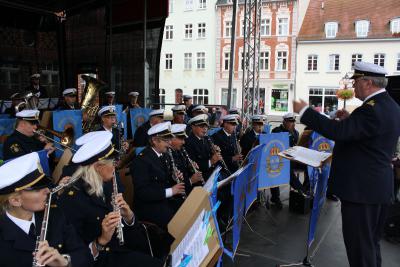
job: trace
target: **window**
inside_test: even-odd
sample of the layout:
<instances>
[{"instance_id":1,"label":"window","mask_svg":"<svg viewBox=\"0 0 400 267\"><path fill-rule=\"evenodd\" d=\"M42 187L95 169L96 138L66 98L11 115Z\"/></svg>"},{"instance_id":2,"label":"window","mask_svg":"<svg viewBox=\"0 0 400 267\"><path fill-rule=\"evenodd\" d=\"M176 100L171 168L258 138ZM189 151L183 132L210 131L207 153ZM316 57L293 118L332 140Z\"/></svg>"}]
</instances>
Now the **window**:
<instances>
[{"instance_id":1,"label":"window","mask_svg":"<svg viewBox=\"0 0 400 267\"><path fill-rule=\"evenodd\" d=\"M353 54L352 57L351 69L353 70L354 68L354 63L357 61L362 61L362 54Z\"/></svg>"},{"instance_id":2,"label":"window","mask_svg":"<svg viewBox=\"0 0 400 267\"><path fill-rule=\"evenodd\" d=\"M369 28L369 21L363 20L359 20L361 21L356 21L356 33L357 37L366 37L368 36Z\"/></svg>"},{"instance_id":3,"label":"window","mask_svg":"<svg viewBox=\"0 0 400 267\"><path fill-rule=\"evenodd\" d=\"M230 54L229 52L225 52L224 55L224 70L227 70L225 71L229 70L230 58Z\"/></svg>"},{"instance_id":4,"label":"window","mask_svg":"<svg viewBox=\"0 0 400 267\"><path fill-rule=\"evenodd\" d=\"M397 53L397 58L396 71L400 71L400 52L398 55Z\"/></svg>"},{"instance_id":5,"label":"window","mask_svg":"<svg viewBox=\"0 0 400 267\"><path fill-rule=\"evenodd\" d=\"M173 57L172 53L167 53L165 56L165 69L167 70L171 70L172 68L172 63Z\"/></svg>"},{"instance_id":6,"label":"window","mask_svg":"<svg viewBox=\"0 0 400 267\"><path fill-rule=\"evenodd\" d=\"M206 36L206 23L198 23L198 38L205 38Z\"/></svg>"},{"instance_id":7,"label":"window","mask_svg":"<svg viewBox=\"0 0 400 267\"><path fill-rule=\"evenodd\" d=\"M206 9L207 4L207 0L198 0L199 2L198 1L199 5L199 9Z\"/></svg>"},{"instance_id":8,"label":"window","mask_svg":"<svg viewBox=\"0 0 400 267\"><path fill-rule=\"evenodd\" d=\"M185 24L185 39L192 39L193 25L191 24Z\"/></svg>"},{"instance_id":9,"label":"window","mask_svg":"<svg viewBox=\"0 0 400 267\"><path fill-rule=\"evenodd\" d=\"M278 36L287 36L288 34L288 18L279 18L278 21Z\"/></svg>"},{"instance_id":10,"label":"window","mask_svg":"<svg viewBox=\"0 0 400 267\"><path fill-rule=\"evenodd\" d=\"M269 51L265 51L260 53L260 70L269 70Z\"/></svg>"},{"instance_id":11,"label":"window","mask_svg":"<svg viewBox=\"0 0 400 267\"><path fill-rule=\"evenodd\" d=\"M396 18L396 19L391 20L390 26L392 34L396 34L400 33L400 18Z\"/></svg>"},{"instance_id":12,"label":"window","mask_svg":"<svg viewBox=\"0 0 400 267\"><path fill-rule=\"evenodd\" d=\"M288 110L288 89L272 89L271 96L271 111L287 112Z\"/></svg>"},{"instance_id":13,"label":"window","mask_svg":"<svg viewBox=\"0 0 400 267\"><path fill-rule=\"evenodd\" d=\"M188 10L193 10L193 0L185 0L185 8L186 12Z\"/></svg>"},{"instance_id":14,"label":"window","mask_svg":"<svg viewBox=\"0 0 400 267\"><path fill-rule=\"evenodd\" d=\"M221 105L227 105L228 99L228 88L222 88L221 91ZM236 107L237 99L237 90L236 88L232 88L231 101L231 105L232 107Z\"/></svg>"},{"instance_id":15,"label":"window","mask_svg":"<svg viewBox=\"0 0 400 267\"><path fill-rule=\"evenodd\" d=\"M316 55L309 55L308 58L308 65L307 70L310 71L317 71L318 69L318 56Z\"/></svg>"},{"instance_id":16,"label":"window","mask_svg":"<svg viewBox=\"0 0 400 267\"><path fill-rule=\"evenodd\" d=\"M192 53L184 53L184 70L191 70L192 68Z\"/></svg>"},{"instance_id":17,"label":"window","mask_svg":"<svg viewBox=\"0 0 400 267\"><path fill-rule=\"evenodd\" d=\"M232 22L230 21L225 21L225 37L231 37L232 31Z\"/></svg>"},{"instance_id":18,"label":"window","mask_svg":"<svg viewBox=\"0 0 400 267\"><path fill-rule=\"evenodd\" d=\"M325 24L325 30L326 38L335 38L338 30L338 23L336 22L329 22Z\"/></svg>"},{"instance_id":19,"label":"window","mask_svg":"<svg viewBox=\"0 0 400 267\"><path fill-rule=\"evenodd\" d=\"M173 38L173 25L166 25L165 28L165 39L168 40L172 40Z\"/></svg>"},{"instance_id":20,"label":"window","mask_svg":"<svg viewBox=\"0 0 400 267\"><path fill-rule=\"evenodd\" d=\"M339 63L340 56L337 54L333 54L329 55L329 63L328 70L331 71L339 71L340 61Z\"/></svg>"},{"instance_id":21,"label":"window","mask_svg":"<svg viewBox=\"0 0 400 267\"><path fill-rule=\"evenodd\" d=\"M161 89L160 87L159 94L159 100L161 104L164 103L165 103L165 89ZM161 105L161 108L164 108L164 105Z\"/></svg>"},{"instance_id":22,"label":"window","mask_svg":"<svg viewBox=\"0 0 400 267\"><path fill-rule=\"evenodd\" d=\"M287 69L287 51L278 51L277 54L277 65L276 70L279 71L286 71Z\"/></svg>"},{"instance_id":23,"label":"window","mask_svg":"<svg viewBox=\"0 0 400 267\"><path fill-rule=\"evenodd\" d=\"M194 89L193 98L193 104L200 105L200 104L205 105L203 104L208 104L208 90L206 89Z\"/></svg>"},{"instance_id":24,"label":"window","mask_svg":"<svg viewBox=\"0 0 400 267\"><path fill-rule=\"evenodd\" d=\"M384 67L385 63L385 54L379 53L380 54L375 54L374 57L374 64L378 65L382 67Z\"/></svg>"},{"instance_id":25,"label":"window","mask_svg":"<svg viewBox=\"0 0 400 267\"><path fill-rule=\"evenodd\" d=\"M267 36L271 35L270 28L270 19L262 19L261 22L260 30L261 32L261 36Z\"/></svg>"},{"instance_id":26,"label":"window","mask_svg":"<svg viewBox=\"0 0 400 267\"><path fill-rule=\"evenodd\" d=\"M198 52L197 55L197 69L205 69L205 52Z\"/></svg>"},{"instance_id":27,"label":"window","mask_svg":"<svg viewBox=\"0 0 400 267\"><path fill-rule=\"evenodd\" d=\"M174 0L169 0L169 13L173 13L174 5Z\"/></svg>"},{"instance_id":28,"label":"window","mask_svg":"<svg viewBox=\"0 0 400 267\"><path fill-rule=\"evenodd\" d=\"M323 88L310 88L309 91L309 100L310 106L320 113L324 113L328 115L331 111L336 111L338 106L338 100L336 94L337 89Z\"/></svg>"}]
</instances>

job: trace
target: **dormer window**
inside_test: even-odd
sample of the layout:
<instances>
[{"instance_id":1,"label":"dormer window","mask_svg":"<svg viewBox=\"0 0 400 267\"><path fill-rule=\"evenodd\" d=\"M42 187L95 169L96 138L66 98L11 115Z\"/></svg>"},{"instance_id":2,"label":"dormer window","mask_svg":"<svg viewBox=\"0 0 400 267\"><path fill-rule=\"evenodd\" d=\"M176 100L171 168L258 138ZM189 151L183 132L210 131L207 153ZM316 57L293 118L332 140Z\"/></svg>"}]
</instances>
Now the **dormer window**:
<instances>
[{"instance_id":1,"label":"dormer window","mask_svg":"<svg viewBox=\"0 0 400 267\"><path fill-rule=\"evenodd\" d=\"M355 30L356 28L356 33L357 37L367 37L368 35L369 30L369 26L370 22L366 20L358 20L360 21L356 21L356 25Z\"/></svg>"},{"instance_id":2,"label":"dormer window","mask_svg":"<svg viewBox=\"0 0 400 267\"><path fill-rule=\"evenodd\" d=\"M326 38L336 38L337 33L338 29L338 23L336 22L327 22L325 25L325 32Z\"/></svg>"},{"instance_id":3,"label":"dormer window","mask_svg":"<svg viewBox=\"0 0 400 267\"><path fill-rule=\"evenodd\" d=\"M390 27L391 31L392 34L396 34L400 33L400 18L395 18L397 19L392 19L390 23Z\"/></svg>"}]
</instances>

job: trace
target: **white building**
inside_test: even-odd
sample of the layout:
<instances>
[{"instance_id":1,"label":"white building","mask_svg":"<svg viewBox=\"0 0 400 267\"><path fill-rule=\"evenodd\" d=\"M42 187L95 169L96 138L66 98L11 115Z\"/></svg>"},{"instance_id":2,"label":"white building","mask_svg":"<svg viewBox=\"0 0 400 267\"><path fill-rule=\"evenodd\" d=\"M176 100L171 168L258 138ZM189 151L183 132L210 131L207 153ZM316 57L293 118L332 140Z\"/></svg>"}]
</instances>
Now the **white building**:
<instances>
[{"instance_id":1,"label":"white building","mask_svg":"<svg viewBox=\"0 0 400 267\"><path fill-rule=\"evenodd\" d=\"M377 3L373 0L360 0L356 5L351 1L321 0L311 0L298 37L295 98L302 98L322 111L330 111L343 107L343 101L337 99L336 92L340 87L339 83L346 73L351 72L354 61L364 61L378 64L384 67L390 75L400 75L400 6L397 1L393 0L378 2L379 12L371 7ZM346 109L351 110L361 104L359 100L353 99L346 103Z\"/></svg>"},{"instance_id":2,"label":"white building","mask_svg":"<svg viewBox=\"0 0 400 267\"><path fill-rule=\"evenodd\" d=\"M215 63L216 29L215 25L216 21L215 0L169 0L169 16L166 20L160 59L160 101L166 103L178 103L182 94L186 94L193 95L193 104L214 104L215 70Z\"/></svg>"}]
</instances>

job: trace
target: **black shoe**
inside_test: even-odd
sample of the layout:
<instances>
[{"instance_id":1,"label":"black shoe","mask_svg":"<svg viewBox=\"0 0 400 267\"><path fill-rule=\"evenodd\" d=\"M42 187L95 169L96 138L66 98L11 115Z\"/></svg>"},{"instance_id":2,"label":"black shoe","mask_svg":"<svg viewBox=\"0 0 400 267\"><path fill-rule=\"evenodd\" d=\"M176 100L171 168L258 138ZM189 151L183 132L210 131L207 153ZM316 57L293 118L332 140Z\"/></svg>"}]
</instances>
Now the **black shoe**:
<instances>
[{"instance_id":1,"label":"black shoe","mask_svg":"<svg viewBox=\"0 0 400 267\"><path fill-rule=\"evenodd\" d=\"M282 210L283 208L283 207L282 203L280 199L272 200L271 198L271 202L278 210Z\"/></svg>"},{"instance_id":2,"label":"black shoe","mask_svg":"<svg viewBox=\"0 0 400 267\"><path fill-rule=\"evenodd\" d=\"M332 194L327 194L326 198L332 201L337 202L340 200L334 195Z\"/></svg>"}]
</instances>

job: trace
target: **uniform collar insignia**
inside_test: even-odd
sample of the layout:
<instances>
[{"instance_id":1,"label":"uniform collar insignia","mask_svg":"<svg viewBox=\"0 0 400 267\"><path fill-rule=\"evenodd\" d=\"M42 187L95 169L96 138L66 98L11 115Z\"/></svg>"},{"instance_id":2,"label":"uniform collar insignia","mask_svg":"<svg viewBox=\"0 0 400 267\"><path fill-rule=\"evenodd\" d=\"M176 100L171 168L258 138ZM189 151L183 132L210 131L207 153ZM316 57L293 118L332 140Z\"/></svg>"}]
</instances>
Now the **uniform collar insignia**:
<instances>
[{"instance_id":1,"label":"uniform collar insignia","mask_svg":"<svg viewBox=\"0 0 400 267\"><path fill-rule=\"evenodd\" d=\"M367 105L369 105L373 107L375 104L375 100L371 100L367 102Z\"/></svg>"}]
</instances>

